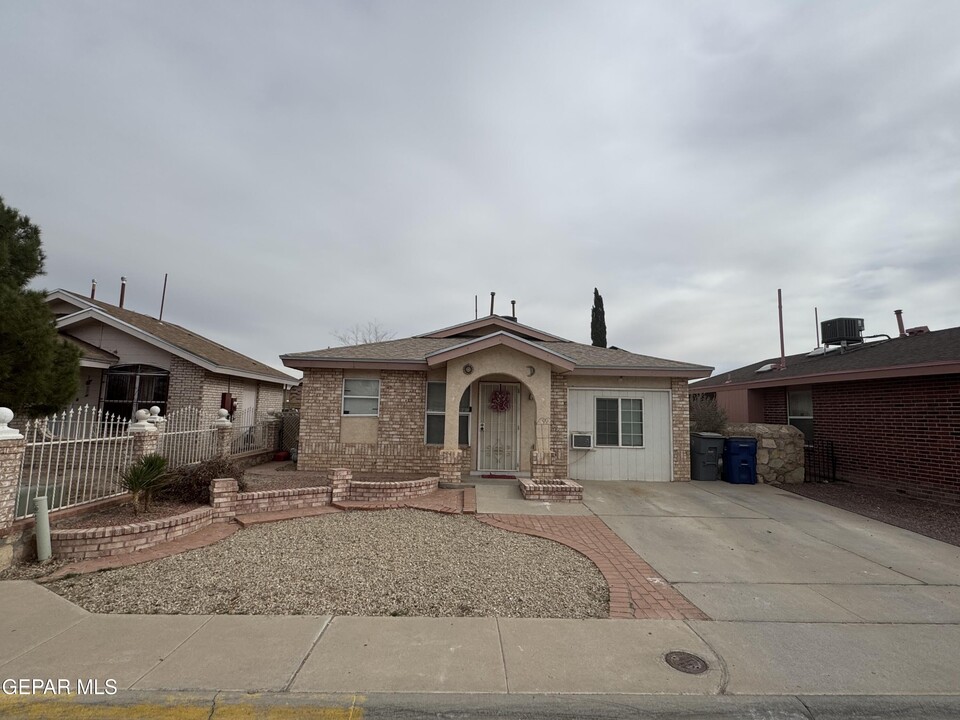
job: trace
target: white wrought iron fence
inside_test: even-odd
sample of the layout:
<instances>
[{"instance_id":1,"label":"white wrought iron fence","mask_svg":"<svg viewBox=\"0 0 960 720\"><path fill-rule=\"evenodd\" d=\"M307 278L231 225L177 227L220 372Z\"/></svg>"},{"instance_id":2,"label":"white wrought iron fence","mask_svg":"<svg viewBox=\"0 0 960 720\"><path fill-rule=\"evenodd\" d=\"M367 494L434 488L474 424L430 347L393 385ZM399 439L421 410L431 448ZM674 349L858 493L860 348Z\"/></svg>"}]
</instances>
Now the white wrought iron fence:
<instances>
[{"instance_id":1,"label":"white wrought iron fence","mask_svg":"<svg viewBox=\"0 0 960 720\"><path fill-rule=\"evenodd\" d=\"M118 484L120 474L132 461L132 441L128 431L129 418L105 412L95 407L85 406L44 418L27 421L22 430L26 443L21 467L15 507L15 518L24 518L34 514L34 498L44 494L47 498L49 509L55 510L122 494L124 490Z\"/></svg>"},{"instance_id":2,"label":"white wrought iron fence","mask_svg":"<svg viewBox=\"0 0 960 720\"><path fill-rule=\"evenodd\" d=\"M276 419L264 413L257 413L255 408L248 408L233 414L233 436L230 450L232 455L258 451L266 451L276 449L278 425Z\"/></svg>"},{"instance_id":3,"label":"white wrought iron fence","mask_svg":"<svg viewBox=\"0 0 960 720\"><path fill-rule=\"evenodd\" d=\"M158 423L158 453L167 459L167 467L171 469L190 464L204 461L216 457L218 451L216 437L216 430L212 425L213 417L206 416L200 408L186 407L170 413Z\"/></svg>"}]
</instances>

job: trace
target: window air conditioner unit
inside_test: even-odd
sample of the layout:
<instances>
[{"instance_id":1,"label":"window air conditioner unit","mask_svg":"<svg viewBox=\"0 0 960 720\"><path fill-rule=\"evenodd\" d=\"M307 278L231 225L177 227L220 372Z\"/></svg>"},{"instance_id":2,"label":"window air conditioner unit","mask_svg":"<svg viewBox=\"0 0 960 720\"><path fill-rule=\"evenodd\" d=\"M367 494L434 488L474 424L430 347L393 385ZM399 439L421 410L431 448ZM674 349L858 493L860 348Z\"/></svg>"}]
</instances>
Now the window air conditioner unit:
<instances>
[{"instance_id":1,"label":"window air conditioner unit","mask_svg":"<svg viewBox=\"0 0 960 720\"><path fill-rule=\"evenodd\" d=\"M571 434L571 448L581 450L594 450L592 434L588 433L575 432Z\"/></svg>"}]
</instances>

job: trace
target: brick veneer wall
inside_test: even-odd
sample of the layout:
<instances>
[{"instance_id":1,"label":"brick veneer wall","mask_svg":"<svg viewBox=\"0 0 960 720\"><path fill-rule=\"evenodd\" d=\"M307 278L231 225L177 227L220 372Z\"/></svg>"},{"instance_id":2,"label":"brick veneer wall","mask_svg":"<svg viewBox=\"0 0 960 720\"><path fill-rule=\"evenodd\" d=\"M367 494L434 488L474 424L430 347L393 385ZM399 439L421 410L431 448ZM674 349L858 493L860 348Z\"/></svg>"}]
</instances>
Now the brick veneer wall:
<instances>
[{"instance_id":1,"label":"brick veneer wall","mask_svg":"<svg viewBox=\"0 0 960 720\"><path fill-rule=\"evenodd\" d=\"M260 382L259 385L257 403L257 415L280 411L283 406L283 390L282 386Z\"/></svg>"},{"instance_id":2,"label":"brick veneer wall","mask_svg":"<svg viewBox=\"0 0 960 720\"><path fill-rule=\"evenodd\" d=\"M672 400L671 415L671 421L673 445L673 481L690 481L690 434L689 397L688 382L686 378L671 378L671 396Z\"/></svg>"},{"instance_id":3,"label":"brick veneer wall","mask_svg":"<svg viewBox=\"0 0 960 720\"><path fill-rule=\"evenodd\" d=\"M553 454L553 478L565 478L569 475L568 459L568 388L565 376L558 373L551 373L551 387L550 396L551 408L550 443Z\"/></svg>"},{"instance_id":4,"label":"brick veneer wall","mask_svg":"<svg viewBox=\"0 0 960 720\"><path fill-rule=\"evenodd\" d=\"M205 370L196 365L178 357L171 357L168 399L165 415L185 407L199 407L202 405Z\"/></svg>"},{"instance_id":5,"label":"brick veneer wall","mask_svg":"<svg viewBox=\"0 0 960 720\"><path fill-rule=\"evenodd\" d=\"M427 446L424 441L426 398L426 373L418 371L380 371L380 412L376 443L340 443L343 371L335 369L309 369L305 370L301 409L298 469L315 471L341 467L348 468L353 472L438 473L442 446ZM462 455L462 471L470 472L471 454L465 451Z\"/></svg>"},{"instance_id":6,"label":"brick veneer wall","mask_svg":"<svg viewBox=\"0 0 960 720\"><path fill-rule=\"evenodd\" d=\"M903 492L909 495L960 505L960 375L935 376L822 384L812 387L815 441L833 441L838 461L838 472L841 479Z\"/></svg>"},{"instance_id":7,"label":"brick veneer wall","mask_svg":"<svg viewBox=\"0 0 960 720\"><path fill-rule=\"evenodd\" d=\"M768 424L787 424L787 415L786 392L784 388L772 388L763 391L763 423Z\"/></svg>"},{"instance_id":8,"label":"brick veneer wall","mask_svg":"<svg viewBox=\"0 0 960 720\"><path fill-rule=\"evenodd\" d=\"M213 509L205 506L174 517L120 526L98 528L51 530L51 546L53 555L58 559L75 560L124 554L145 549L160 543L190 534L212 523Z\"/></svg>"}]
</instances>

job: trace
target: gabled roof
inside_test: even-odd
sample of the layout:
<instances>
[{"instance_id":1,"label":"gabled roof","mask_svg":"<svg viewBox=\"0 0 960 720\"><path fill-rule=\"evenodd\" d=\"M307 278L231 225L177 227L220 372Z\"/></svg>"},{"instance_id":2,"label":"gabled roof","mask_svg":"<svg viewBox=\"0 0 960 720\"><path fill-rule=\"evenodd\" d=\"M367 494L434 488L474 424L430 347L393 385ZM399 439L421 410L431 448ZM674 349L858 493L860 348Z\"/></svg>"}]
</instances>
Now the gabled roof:
<instances>
[{"instance_id":1,"label":"gabled roof","mask_svg":"<svg viewBox=\"0 0 960 720\"><path fill-rule=\"evenodd\" d=\"M791 385L820 382L834 382L846 380L917 375L927 375L960 373L960 327L846 347L845 350L833 349L828 352L811 356L807 352L786 357L786 368L757 372L766 365L779 365L779 358L769 358L707 379L691 386L691 392L734 386L741 387Z\"/></svg>"},{"instance_id":2,"label":"gabled roof","mask_svg":"<svg viewBox=\"0 0 960 720\"><path fill-rule=\"evenodd\" d=\"M81 353L81 366L105 369L119 362L119 357L116 355L65 333L60 333L60 338L79 349Z\"/></svg>"},{"instance_id":3,"label":"gabled roof","mask_svg":"<svg viewBox=\"0 0 960 720\"><path fill-rule=\"evenodd\" d=\"M274 383L293 384L297 382L293 377L177 325L101 301L83 297L74 293L60 289L48 294L48 300L58 299L80 308L77 312L57 318L57 326L62 335L68 334L70 327L86 320L94 320L109 325L215 373L247 378Z\"/></svg>"},{"instance_id":4,"label":"gabled roof","mask_svg":"<svg viewBox=\"0 0 960 720\"><path fill-rule=\"evenodd\" d=\"M505 331L515 336L533 340L550 341L564 341L564 339L544 332L535 328L521 324L512 319L497 315L488 316L427 333L415 337L422 338L481 337L500 330Z\"/></svg>"},{"instance_id":5,"label":"gabled roof","mask_svg":"<svg viewBox=\"0 0 960 720\"><path fill-rule=\"evenodd\" d=\"M422 370L444 364L447 360L499 344L536 356L552 364L557 371L575 374L665 376L695 378L706 377L713 371L710 367L641 355L619 349L594 347L561 339L533 328L496 316L483 318L411 338L282 355L281 359L286 366L299 369L314 368L354 368Z\"/></svg>"}]
</instances>

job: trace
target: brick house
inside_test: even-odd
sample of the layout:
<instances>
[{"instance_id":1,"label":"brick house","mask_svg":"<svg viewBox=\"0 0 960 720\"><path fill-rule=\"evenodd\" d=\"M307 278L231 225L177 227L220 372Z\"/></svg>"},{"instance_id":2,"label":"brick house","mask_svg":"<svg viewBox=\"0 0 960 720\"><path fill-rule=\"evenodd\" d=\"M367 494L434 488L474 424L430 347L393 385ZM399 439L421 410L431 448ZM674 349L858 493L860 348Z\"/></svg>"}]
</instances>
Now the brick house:
<instances>
[{"instance_id":1,"label":"brick house","mask_svg":"<svg viewBox=\"0 0 960 720\"><path fill-rule=\"evenodd\" d=\"M298 468L312 470L343 466L359 472L427 472L453 481L465 474L495 473L549 478L649 480L689 480L689 433L688 379L710 376L710 367L644 356L614 348L599 348L569 341L517 322L515 318L492 315L410 338L280 356L285 366L304 371ZM572 448L573 434L591 449Z\"/></svg>"},{"instance_id":2,"label":"brick house","mask_svg":"<svg viewBox=\"0 0 960 720\"><path fill-rule=\"evenodd\" d=\"M901 332L900 337L786 357L785 369L779 369L780 358L771 358L692 384L691 394L713 394L732 422L790 423L805 432L808 449L808 473L882 487L907 494L953 503L960 502L960 327L932 332L921 328Z\"/></svg>"},{"instance_id":3,"label":"brick house","mask_svg":"<svg viewBox=\"0 0 960 720\"><path fill-rule=\"evenodd\" d=\"M158 405L164 415L184 407L196 407L211 415L220 409L225 394L230 394L239 413L254 407L256 415L282 409L284 388L297 383L293 377L190 331L178 325L61 289L47 294L47 302L55 316L60 336L81 350L81 376L73 406L98 406L109 412L131 416L136 409Z\"/></svg>"}]
</instances>

